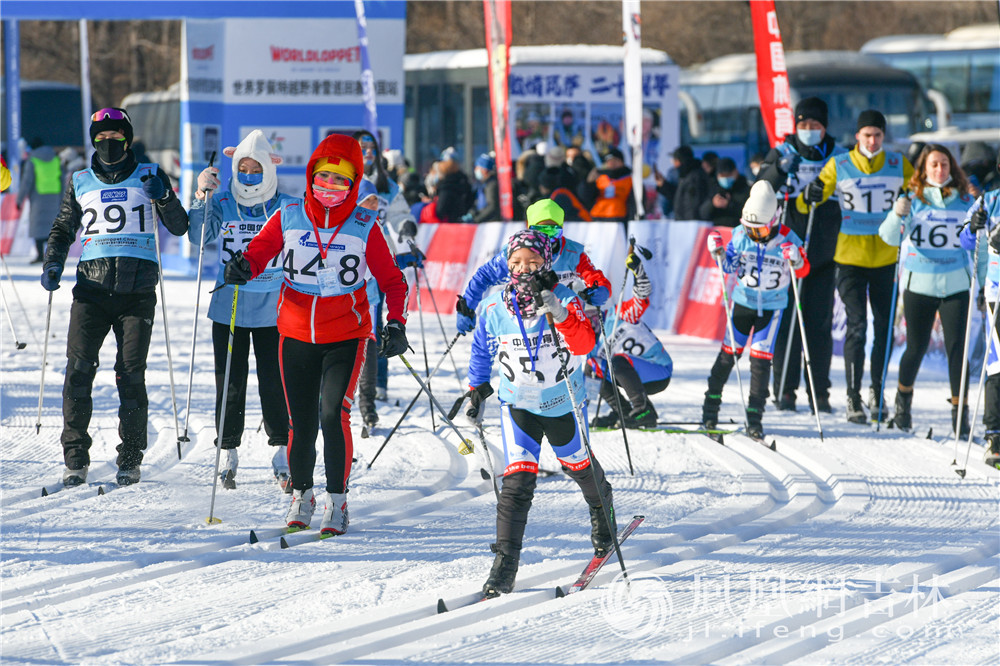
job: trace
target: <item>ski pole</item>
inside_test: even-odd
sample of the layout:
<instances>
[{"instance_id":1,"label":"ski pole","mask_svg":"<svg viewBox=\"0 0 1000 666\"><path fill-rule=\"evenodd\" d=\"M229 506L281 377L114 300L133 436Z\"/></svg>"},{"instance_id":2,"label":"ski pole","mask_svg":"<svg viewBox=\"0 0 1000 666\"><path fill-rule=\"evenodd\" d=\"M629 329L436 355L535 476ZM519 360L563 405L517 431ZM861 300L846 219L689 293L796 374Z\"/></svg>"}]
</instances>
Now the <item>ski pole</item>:
<instances>
[{"instance_id":1,"label":"ski pole","mask_svg":"<svg viewBox=\"0 0 1000 666\"><path fill-rule=\"evenodd\" d=\"M17 334L14 327L12 317L10 313L10 310L2 285L0 285L0 300L2 300L2 304L14 340L16 349L21 350L26 347L26 343L18 340Z\"/></svg>"},{"instance_id":2,"label":"ski pole","mask_svg":"<svg viewBox=\"0 0 1000 666\"><path fill-rule=\"evenodd\" d=\"M25 321L29 321L29 317L21 299L11 272L6 262L2 253L0 253L0 263L2 263L3 268L10 283L16 299ZM37 346L38 341L33 328L29 328L29 333Z\"/></svg>"},{"instance_id":3,"label":"ski pole","mask_svg":"<svg viewBox=\"0 0 1000 666\"><path fill-rule=\"evenodd\" d=\"M876 417L876 432L879 432L882 419L884 401L885 385L891 353L894 330L894 321L898 297L899 275L899 264L903 239L905 232L905 219L900 223L900 243L897 249L897 255L894 267L894 275L887 334L886 348L881 380L878 413ZM901 197L904 195L901 189Z\"/></svg>"},{"instance_id":4,"label":"ski pole","mask_svg":"<svg viewBox=\"0 0 1000 666\"><path fill-rule=\"evenodd\" d=\"M423 355L425 363L425 376L429 385L430 379L430 375L428 358L427 354L426 337L424 326L424 322L420 294L420 286L418 274L415 269L416 283L416 293L417 307L420 326L422 347ZM432 430L436 430L434 415L433 397L431 399L430 414ZM427 394L430 395L429 389Z\"/></svg>"},{"instance_id":5,"label":"ski pole","mask_svg":"<svg viewBox=\"0 0 1000 666\"><path fill-rule=\"evenodd\" d=\"M492 457L486 439L482 421L485 409L485 405L481 405L476 420L476 428L480 441L481 446L486 463L486 468L489 472L489 476L498 503L500 499L500 491L496 479Z\"/></svg>"},{"instance_id":6,"label":"ski pole","mask_svg":"<svg viewBox=\"0 0 1000 666\"><path fill-rule=\"evenodd\" d=\"M612 350L607 335L603 335L604 329L604 317L603 312L599 307L598 311L601 324L602 339L605 356L607 360L607 366L610 379L615 398L617 408L621 421L621 431L623 438L630 474L634 476L634 472L626 430L625 423L625 416L622 403L621 395L614 374Z\"/></svg>"},{"instance_id":7,"label":"ski pole","mask_svg":"<svg viewBox=\"0 0 1000 666\"><path fill-rule=\"evenodd\" d=\"M435 313L444 339L447 339L448 336L441 317L440 312L437 306L433 290L430 285L429 281L423 269L415 266L414 269L419 289L420 274L422 271L425 286L431 299L432 306L435 310ZM461 389L464 385L461 375L454 358L449 351L449 357L453 366L454 371Z\"/></svg>"},{"instance_id":8,"label":"ski pole","mask_svg":"<svg viewBox=\"0 0 1000 666\"><path fill-rule=\"evenodd\" d=\"M387 444L404 420L423 392L425 388L421 387L417 392L392 429L370 462L367 467L370 469L373 464ZM431 372L430 377L433 377L441 366L446 354L442 354L435 367ZM458 332L448 345L448 351L455 344L460 336L464 335L464 333Z\"/></svg>"},{"instance_id":9,"label":"ski pole","mask_svg":"<svg viewBox=\"0 0 1000 666\"><path fill-rule=\"evenodd\" d=\"M803 319L801 315L797 317L799 332L800 332L807 379L809 383L810 392L813 397L813 410L817 425L820 441L823 442L823 431L819 415L819 410L815 403L815 386L812 373L810 356L807 341L805 335L805 329ZM801 310L801 302L798 283L790 259L789 262L789 269L792 275L791 283L795 302L795 309L793 313Z\"/></svg>"},{"instance_id":10,"label":"ski pole","mask_svg":"<svg viewBox=\"0 0 1000 666\"><path fill-rule=\"evenodd\" d=\"M41 422L41 416L43 400L44 381L47 356L47 351L50 329L51 317L53 298L53 292L50 291L48 297L45 332L41 369L41 376L38 403L38 411L36 421L36 435L40 432Z\"/></svg>"},{"instance_id":11,"label":"ski pole","mask_svg":"<svg viewBox=\"0 0 1000 666\"><path fill-rule=\"evenodd\" d=\"M175 428L175 434L179 432L179 420L177 403L176 399L168 321L167 316L167 309L165 301L164 275L162 266L159 236L159 217L155 202L151 202L151 206L153 221L153 232L157 263L160 273L158 282L159 286L162 317L165 338L171 398ZM144 181L155 176L150 172L140 179Z\"/></svg>"},{"instance_id":12,"label":"ski pole","mask_svg":"<svg viewBox=\"0 0 1000 666\"><path fill-rule=\"evenodd\" d=\"M788 337L784 354L778 392L776 397L779 401L784 394L784 391L795 330L796 322L799 316L798 309L792 311L792 320L789 324L788 333ZM816 203L811 203L808 218L805 238L803 244L803 254L807 255L816 206ZM816 398L813 392L813 404L814 410L816 405ZM801 280L799 280L798 288L801 289ZM792 281L796 280L793 272ZM787 205L787 192L786 194L786 207Z\"/></svg>"},{"instance_id":13,"label":"ski pole","mask_svg":"<svg viewBox=\"0 0 1000 666\"><path fill-rule=\"evenodd\" d=\"M473 442L469 439L464 437L448 416L446 411L441 406L423 381L403 354L397 355L424 391L427 393L433 406L437 408L441 413L441 417L445 424L449 426L456 434L459 437L462 444L459 448L459 454L466 455L473 453L474 447Z\"/></svg>"},{"instance_id":14,"label":"ski pole","mask_svg":"<svg viewBox=\"0 0 1000 666\"><path fill-rule=\"evenodd\" d=\"M955 458L953 464L957 464L957 455L962 411L965 405L966 395L968 389L967 385L968 357L971 333L971 327L973 312L975 305L976 278L974 277L977 269L980 249L979 235L977 231L973 256L972 273L970 277L969 299L963 348L962 365L959 392L959 399L953 430ZM980 196L980 209L984 209L984 198ZM973 429L970 422L970 434Z\"/></svg>"},{"instance_id":15,"label":"ski pole","mask_svg":"<svg viewBox=\"0 0 1000 666\"><path fill-rule=\"evenodd\" d=\"M722 280L722 293L724 309L726 315L727 327L731 343L731 349L734 360L734 368L736 373L744 417L744 425L747 431L749 431L749 427L746 414L746 405L740 371L739 370L739 354L737 354L736 346L735 331L730 310L728 294L726 289L725 280L725 273L722 267L721 256L716 258L716 264L720 272Z\"/></svg>"},{"instance_id":16,"label":"ski pole","mask_svg":"<svg viewBox=\"0 0 1000 666\"><path fill-rule=\"evenodd\" d=\"M571 378L568 368L568 360L572 354L561 345L552 314L547 312L546 320L552 333L553 341L558 351L560 360L563 379L559 381L565 383L570 400L575 420L579 429L581 440L585 448L591 464L589 466L591 470L603 514L612 536L614 548L622 571L623 579L630 588L630 583L625 563L620 549L620 545L613 521L611 508L607 505L604 494L601 490L599 478L594 464L595 460L589 440L587 425L583 417L571 384ZM540 298L536 293L536 305ZM544 331L538 334L543 335Z\"/></svg>"},{"instance_id":17,"label":"ski pole","mask_svg":"<svg viewBox=\"0 0 1000 666\"><path fill-rule=\"evenodd\" d=\"M228 396L228 391L234 340L239 285L234 285L234 290L231 315L226 362L224 376L223 392L219 417L216 444L216 453L210 509L210 515L205 521L209 524L218 524L222 521L214 516L214 507L218 483L220 461Z\"/></svg>"},{"instance_id":18,"label":"ski pole","mask_svg":"<svg viewBox=\"0 0 1000 666\"><path fill-rule=\"evenodd\" d=\"M618 324L618 314L624 299L624 295L627 284L630 270L626 269L619 292L619 297L613 313L612 328L610 335L613 336ZM634 251L635 244L635 240L634 236L629 236L629 246L627 255ZM599 415L602 396L599 394L594 416L595 420ZM602 315L601 322L601 330L602 336L604 331L604 321ZM620 415L623 432L624 430L624 415ZM651 252L648 258L651 257Z\"/></svg>"},{"instance_id":19,"label":"ski pole","mask_svg":"<svg viewBox=\"0 0 1000 666\"><path fill-rule=\"evenodd\" d=\"M978 411L986 376L987 363L991 345L1000 356L1000 337L998 333L1000 325L1000 291L998 291L997 298L992 305L993 309L993 315L990 319L987 329L987 340L986 349L984 354L976 400L974 404L974 409L970 426L965 460L962 468L955 470L963 480L966 475L973 437L975 420L978 416Z\"/></svg>"},{"instance_id":20,"label":"ski pole","mask_svg":"<svg viewBox=\"0 0 1000 666\"><path fill-rule=\"evenodd\" d=\"M179 461L182 456L182 442L189 442L188 431L193 383L194 363L200 303L200 294L205 244L206 229L209 219L209 211L211 207L211 197L213 190L209 189L205 193L205 209L201 234L197 272L196 293L196 299L189 366L189 372L183 434L177 438L178 457ZM208 167L212 168L217 153L213 151L211 155Z\"/></svg>"}]
</instances>

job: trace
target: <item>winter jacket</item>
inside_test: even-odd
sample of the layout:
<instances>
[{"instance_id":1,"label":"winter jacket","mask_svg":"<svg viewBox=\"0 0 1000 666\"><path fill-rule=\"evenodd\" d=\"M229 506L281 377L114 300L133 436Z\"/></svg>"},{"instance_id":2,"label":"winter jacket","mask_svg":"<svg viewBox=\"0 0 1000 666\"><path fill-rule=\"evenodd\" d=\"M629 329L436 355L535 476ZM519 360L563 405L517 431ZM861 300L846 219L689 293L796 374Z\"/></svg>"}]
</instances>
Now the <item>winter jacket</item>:
<instances>
[{"instance_id":1,"label":"winter jacket","mask_svg":"<svg viewBox=\"0 0 1000 666\"><path fill-rule=\"evenodd\" d=\"M925 187L922 192L927 204L916 198L912 201L911 214L902 219L891 209L879 230L879 236L889 245L899 247L902 239L901 230L909 240L906 250L899 258L902 270L900 281L901 288L923 295L941 298L969 289L971 281L969 252L961 246L959 237L967 211L974 200L970 195L951 192L947 198L943 198L941 188ZM985 276L987 256L981 253L977 272Z\"/></svg>"},{"instance_id":2,"label":"winter jacket","mask_svg":"<svg viewBox=\"0 0 1000 666\"><path fill-rule=\"evenodd\" d=\"M473 207L475 202L473 191L467 176L462 171L456 171L441 177L437 184L436 193L436 215L442 222L453 223L461 222L463 216Z\"/></svg>"},{"instance_id":3,"label":"winter jacket","mask_svg":"<svg viewBox=\"0 0 1000 666\"><path fill-rule=\"evenodd\" d=\"M974 251L978 241L980 257L987 254L987 267L985 275L981 273L977 276L981 287L985 288L985 297L991 302L995 302L1000 292L1000 190L994 190L982 196L982 205L978 199L969 209L966 215L966 225L963 229L959 239L966 250ZM984 206L988 213L987 225L978 240L967 224L968 220L980 205Z\"/></svg>"},{"instance_id":4,"label":"winter jacket","mask_svg":"<svg viewBox=\"0 0 1000 666\"><path fill-rule=\"evenodd\" d=\"M905 189L913 173L913 168L903 155L883 150L870 159L861 154L856 146L848 153L830 157L818 176L824 187L822 199L818 207L837 193L842 214L842 222L834 257L837 263L868 268L877 268L895 263L897 252L895 248L885 243L878 235L878 224L869 225L870 231L866 233L859 233L860 226L851 218L872 218L879 213L884 216L891 209L900 188ZM871 197L858 196L853 190L859 185L865 186L870 184L883 186L875 190L869 190ZM808 215L808 206L800 193L796 199L796 207L800 213ZM851 185L851 191L844 191L845 185Z\"/></svg>"},{"instance_id":5,"label":"winter jacket","mask_svg":"<svg viewBox=\"0 0 1000 666\"><path fill-rule=\"evenodd\" d=\"M812 229L808 229L808 211L802 214L794 204L795 198L807 185L817 177L822 168L831 157L848 151L835 145L832 137L828 135L816 146L808 146L801 143L795 134L789 134L783 143L769 151L761 165L757 180L767 180L778 195L779 201L784 199L786 190L790 203L782 213L782 222L793 230L808 246L808 257L812 268L818 269L832 262L837 245L841 219L840 207L835 195L815 208ZM789 176L779 168L779 162L783 155L797 153L802 159L791 177L791 189L788 188Z\"/></svg>"},{"instance_id":6,"label":"winter jacket","mask_svg":"<svg viewBox=\"0 0 1000 666\"><path fill-rule=\"evenodd\" d=\"M112 294L127 294L153 292L159 278L159 267L155 261L129 256L103 256L92 259L81 259L77 266L77 286ZM116 171L107 171L95 154L91 161L91 168L74 174L74 178L64 192L58 215L52 225L45 256L45 264L53 260L64 266L69 249L82 225L84 213L77 198L75 180L78 176L90 173L100 182L110 186L127 181L140 166L130 149L126 154L124 166ZM175 236L182 236L188 229L188 219L187 214L173 190L169 177L157 166L156 175L164 184L167 196L153 203L159 219L167 230Z\"/></svg>"},{"instance_id":7,"label":"winter jacket","mask_svg":"<svg viewBox=\"0 0 1000 666\"><path fill-rule=\"evenodd\" d=\"M498 181L495 173L481 183L478 191L479 195L482 199L482 205L474 215L473 222L477 223L495 221L501 220L501 214L499 200L499 190Z\"/></svg>"},{"instance_id":8,"label":"winter jacket","mask_svg":"<svg viewBox=\"0 0 1000 666\"><path fill-rule=\"evenodd\" d=\"M586 184L588 195L593 201L590 211L592 218L599 221L624 221L634 218L635 206L632 190L631 170L626 166L614 169L597 169L597 180Z\"/></svg>"},{"instance_id":9,"label":"winter jacket","mask_svg":"<svg viewBox=\"0 0 1000 666\"><path fill-rule=\"evenodd\" d=\"M700 212L699 208L707 195L709 184L708 176L701 167L700 162L695 158L680 165L678 169L679 179L676 184L666 181L658 188L659 192L673 202L674 219L679 220L699 220Z\"/></svg>"},{"instance_id":10,"label":"winter jacket","mask_svg":"<svg viewBox=\"0 0 1000 666\"><path fill-rule=\"evenodd\" d=\"M565 188L559 187L551 193L550 198L558 204L564 210L564 221L568 222L575 221L592 221L593 219L590 213L582 204L575 194L571 191Z\"/></svg>"},{"instance_id":11,"label":"winter jacket","mask_svg":"<svg viewBox=\"0 0 1000 666\"><path fill-rule=\"evenodd\" d=\"M330 209L323 206L307 186L304 200L288 200L273 214L244 252L254 278L263 272L280 253L284 279L279 298L277 325L281 335L305 342L319 344L369 337L372 330L365 280L365 270L370 271L386 295L387 319L406 323L407 285L372 211L356 206L359 179L354 179L346 201ZM362 171L361 145L348 135L331 134L318 145L307 164L306 173L312 174L317 161L324 157L336 157L352 161L358 173ZM321 295L317 274L324 263L333 270L338 270L334 295Z\"/></svg>"},{"instance_id":12,"label":"winter jacket","mask_svg":"<svg viewBox=\"0 0 1000 666\"><path fill-rule=\"evenodd\" d=\"M48 146L41 146L31 151L30 158L24 162L17 198L18 208L22 207L25 200L30 201L29 222L29 236L33 239L43 239L47 238L60 207L63 181L59 159L52 148Z\"/></svg>"},{"instance_id":13,"label":"winter jacket","mask_svg":"<svg viewBox=\"0 0 1000 666\"><path fill-rule=\"evenodd\" d=\"M733 228L739 225L743 207L749 197L750 187L745 177L741 173L736 179L732 187L728 189L724 188L716 181L709 185L707 197L699 206L697 219L709 221L716 226ZM715 194L721 194L728 197L729 201L724 208L717 208L712 201Z\"/></svg>"}]
</instances>

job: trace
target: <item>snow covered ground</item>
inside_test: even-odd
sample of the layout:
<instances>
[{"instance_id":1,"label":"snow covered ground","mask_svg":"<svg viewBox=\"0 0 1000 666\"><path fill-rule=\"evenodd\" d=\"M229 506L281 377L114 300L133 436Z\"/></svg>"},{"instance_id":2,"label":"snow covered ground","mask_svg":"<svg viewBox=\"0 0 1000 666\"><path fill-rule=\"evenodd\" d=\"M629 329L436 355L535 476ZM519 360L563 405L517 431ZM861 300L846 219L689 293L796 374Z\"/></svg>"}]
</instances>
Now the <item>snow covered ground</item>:
<instances>
[{"instance_id":1,"label":"snow covered ground","mask_svg":"<svg viewBox=\"0 0 1000 666\"><path fill-rule=\"evenodd\" d=\"M117 424L113 337L106 342L94 390L91 484L41 497L42 487L57 488L62 469L60 400L74 265L67 266L63 288L55 292L40 433L35 428L46 305L36 266L9 259L26 317L5 279L3 285L23 350L16 351L5 321L0 346L1 543L0 657L4 663L546 663L998 663L1000 591L999 473L981 463L982 449L974 445L964 481L955 473L953 445L923 438L929 428L944 436L949 418L946 383L931 373L919 379L914 404L918 436L851 425L843 419L842 363L834 359L834 415L824 415L825 440L819 441L810 412L765 414L765 427L777 440L777 452L735 435L723 447L702 436L628 432L634 475L630 475L621 433L594 433L594 451L609 472L620 527L635 513L647 519L622 548L632 585L626 587L613 560L586 592L556 600L554 588L571 584L590 555L588 511L576 486L562 473L539 480L514 594L438 615L438 598L454 607L480 589L492 561L495 499L479 453L459 456L454 435L432 427L427 402L421 399L370 470L368 463L418 387L399 360L390 361L389 402L379 404L381 426L369 440L356 437L348 535L319 542L314 531L288 537L289 549L280 548L279 531L288 502L272 479L253 379L236 490L218 490L214 512L222 524L208 525L215 455L209 325L200 319L188 442L179 461L160 311L149 356L150 442L140 485L112 490ZM717 344L663 335L676 364L673 382L654 402L663 420L695 421ZM193 322L194 280L167 277L167 303L181 430ZM459 396L459 384L447 361L432 385L445 405ZM432 365L447 344L433 314L424 316ZM722 417L741 420L735 378L727 387ZM413 312L409 327L413 365L422 367L419 317ZM487 415L487 436L496 460L501 455L495 405ZM455 346L460 367L469 355L465 339ZM559 468L550 450L542 467ZM443 318L450 337L454 318Z\"/></svg>"}]
</instances>

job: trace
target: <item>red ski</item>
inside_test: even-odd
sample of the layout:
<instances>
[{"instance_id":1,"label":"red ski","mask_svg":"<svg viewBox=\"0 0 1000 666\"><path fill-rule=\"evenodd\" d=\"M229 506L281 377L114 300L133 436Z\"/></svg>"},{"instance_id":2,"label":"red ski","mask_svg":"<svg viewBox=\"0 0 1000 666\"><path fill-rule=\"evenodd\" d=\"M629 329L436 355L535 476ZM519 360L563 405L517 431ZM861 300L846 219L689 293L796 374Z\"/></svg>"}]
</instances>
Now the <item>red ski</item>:
<instances>
[{"instance_id":1,"label":"red ski","mask_svg":"<svg viewBox=\"0 0 1000 666\"><path fill-rule=\"evenodd\" d=\"M600 570L611 558L615 553L615 549L609 549L605 555L593 557L574 584L565 592L561 586L556 587L556 597L559 598L585 589L592 581L596 576ZM623 529L618 537L619 545L621 545L628 537L644 521L644 516L640 515L636 515L628 525Z\"/></svg>"}]
</instances>

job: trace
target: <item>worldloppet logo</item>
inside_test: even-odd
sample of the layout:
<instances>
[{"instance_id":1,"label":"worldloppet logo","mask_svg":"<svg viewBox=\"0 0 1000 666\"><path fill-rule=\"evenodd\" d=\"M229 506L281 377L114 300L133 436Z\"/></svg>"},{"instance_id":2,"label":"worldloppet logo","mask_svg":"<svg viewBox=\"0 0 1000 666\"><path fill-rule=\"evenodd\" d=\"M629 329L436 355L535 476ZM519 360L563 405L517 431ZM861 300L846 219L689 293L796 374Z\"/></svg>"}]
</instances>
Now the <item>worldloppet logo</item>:
<instances>
[{"instance_id":1,"label":"worldloppet logo","mask_svg":"<svg viewBox=\"0 0 1000 666\"><path fill-rule=\"evenodd\" d=\"M662 633L673 614L673 602L666 582L654 574L642 574L628 577L628 582L620 572L613 582L607 586L601 598L601 615L615 634L624 638L635 639L643 638Z\"/></svg>"}]
</instances>

